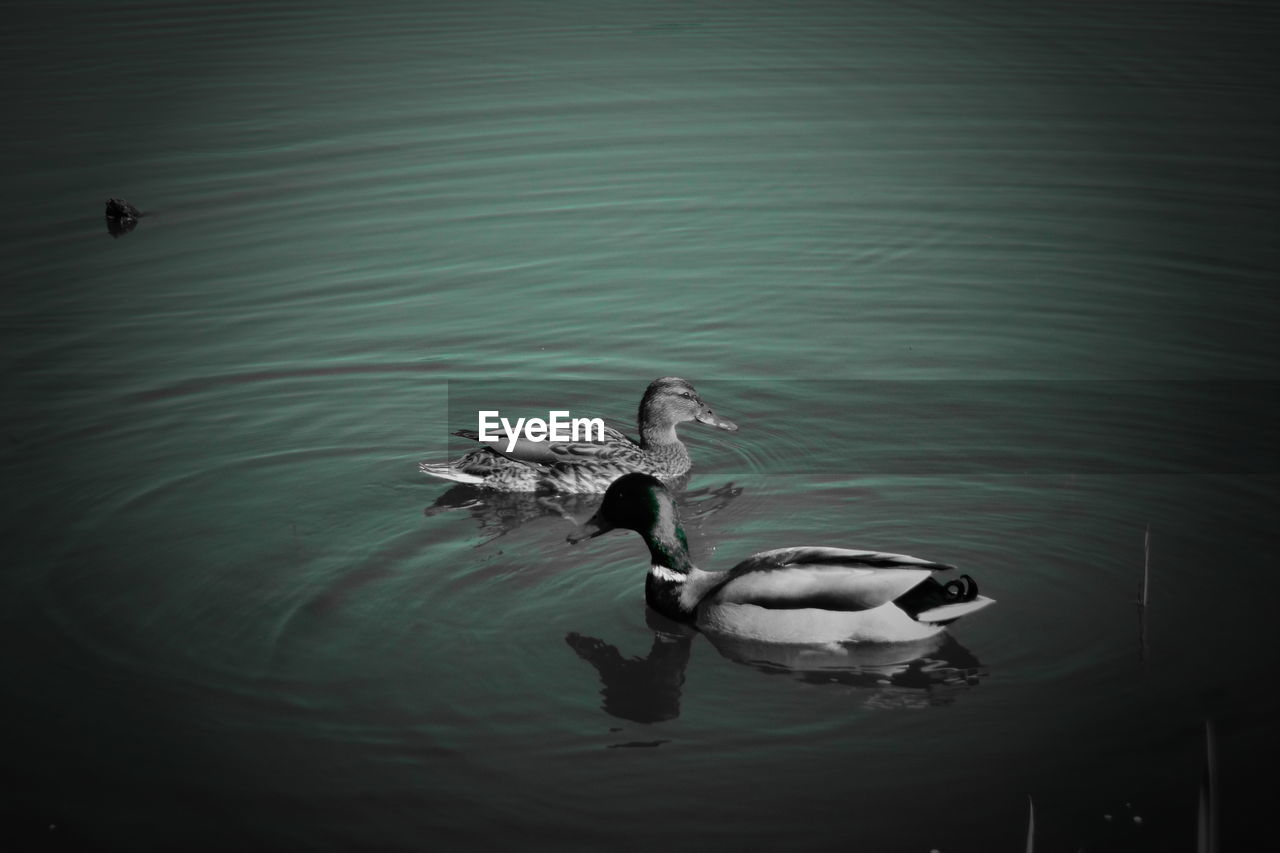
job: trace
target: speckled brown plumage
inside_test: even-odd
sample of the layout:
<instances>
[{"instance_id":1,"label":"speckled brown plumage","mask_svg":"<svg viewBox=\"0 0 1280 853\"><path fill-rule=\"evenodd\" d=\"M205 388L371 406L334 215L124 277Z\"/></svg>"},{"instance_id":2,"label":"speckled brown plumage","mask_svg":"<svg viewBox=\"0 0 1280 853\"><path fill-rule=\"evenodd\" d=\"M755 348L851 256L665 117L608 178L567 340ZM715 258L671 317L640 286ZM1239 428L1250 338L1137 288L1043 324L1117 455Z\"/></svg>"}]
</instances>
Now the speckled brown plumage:
<instances>
[{"instance_id":1,"label":"speckled brown plumage","mask_svg":"<svg viewBox=\"0 0 1280 853\"><path fill-rule=\"evenodd\" d=\"M687 449L675 433L678 423L697 421L733 432L737 425L714 414L687 380L665 376L650 383L640 403L638 415L639 442L634 441L616 429L606 428L601 442L561 442L540 444L524 452L519 448L510 453L487 447L472 451L451 463L420 463L421 472L441 478L506 491L581 493L603 493L614 480L627 473L645 473L664 481L674 480L687 472L692 464ZM474 432L458 431L458 435L478 439Z\"/></svg>"}]
</instances>

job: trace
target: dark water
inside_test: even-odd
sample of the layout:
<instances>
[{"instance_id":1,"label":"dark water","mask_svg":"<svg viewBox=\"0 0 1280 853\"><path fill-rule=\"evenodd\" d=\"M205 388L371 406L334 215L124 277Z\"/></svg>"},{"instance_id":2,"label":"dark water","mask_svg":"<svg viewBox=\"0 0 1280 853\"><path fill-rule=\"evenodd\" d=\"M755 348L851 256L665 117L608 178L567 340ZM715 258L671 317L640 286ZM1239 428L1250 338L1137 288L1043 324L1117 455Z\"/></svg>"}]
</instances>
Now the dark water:
<instances>
[{"instance_id":1,"label":"dark water","mask_svg":"<svg viewBox=\"0 0 1280 853\"><path fill-rule=\"evenodd\" d=\"M1269 820L1274 762L1277 385L1275 45L1278 17L1266 3L440 3L196 5L30 3L3 30L6 188L4 327L3 829L23 849L550 849L1024 850L1032 796L1036 850L1195 850L1208 720L1216 743L1216 799L1223 849L1238 849ZM620 534L570 548L563 538L591 501L500 498L422 478L415 463L462 450L448 430L474 427L474 398L629 420L646 382L664 374L688 377L740 433L684 427L696 466L682 499L697 563L719 569L760 548L809 543L898 550L962 565L998 603L924 649L832 652L718 646L645 617L640 541ZM107 196L124 196L147 213L127 235L108 237L100 211ZM1149 607L1134 606L1149 562Z\"/></svg>"}]
</instances>

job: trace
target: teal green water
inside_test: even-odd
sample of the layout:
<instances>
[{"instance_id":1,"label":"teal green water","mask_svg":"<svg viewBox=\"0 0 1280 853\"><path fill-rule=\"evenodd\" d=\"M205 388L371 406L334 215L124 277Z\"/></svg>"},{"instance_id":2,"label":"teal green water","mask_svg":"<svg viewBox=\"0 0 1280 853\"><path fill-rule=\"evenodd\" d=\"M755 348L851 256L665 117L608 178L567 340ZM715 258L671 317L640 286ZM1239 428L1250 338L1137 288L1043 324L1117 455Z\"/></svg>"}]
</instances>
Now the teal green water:
<instances>
[{"instance_id":1,"label":"teal green water","mask_svg":"<svg viewBox=\"0 0 1280 853\"><path fill-rule=\"evenodd\" d=\"M1273 78L1263 71L1279 22L1262 4L921 3L381 3L357 13L340 4L33 5L4 36L10 212L3 235L5 562L1 580L6 831L35 849L602 849L988 850L1025 848L1027 795L1035 798L1038 850L1194 850L1206 718L1217 733L1221 835L1237 844L1265 821L1267 791L1244 781L1272 768L1278 695L1268 666L1276 638L1267 589L1276 545L1277 207ZM451 488L416 469L465 449L448 431L474 427L475 398L630 421L645 384L661 375L686 376L739 433L683 426L695 466L682 500L698 565L721 569L762 548L822 543L905 552L962 565L999 604L956 625L944 643L900 657L774 656L652 626L643 605L643 546L622 533L570 548L563 539L591 501L545 503ZM147 213L133 232L110 239L100 214L106 197L123 195ZM1150 607L1135 608L1150 529Z\"/></svg>"}]
</instances>

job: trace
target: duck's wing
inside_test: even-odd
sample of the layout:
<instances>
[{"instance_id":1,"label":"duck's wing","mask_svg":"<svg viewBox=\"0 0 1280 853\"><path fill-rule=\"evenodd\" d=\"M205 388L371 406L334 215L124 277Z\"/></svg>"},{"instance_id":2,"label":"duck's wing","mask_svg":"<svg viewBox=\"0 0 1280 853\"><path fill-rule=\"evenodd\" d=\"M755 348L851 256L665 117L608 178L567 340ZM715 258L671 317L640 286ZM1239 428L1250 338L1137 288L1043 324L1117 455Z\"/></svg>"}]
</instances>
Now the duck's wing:
<instances>
[{"instance_id":1,"label":"duck's wing","mask_svg":"<svg viewBox=\"0 0 1280 853\"><path fill-rule=\"evenodd\" d=\"M897 568L922 569L933 571L955 569L953 565L923 559L908 555L884 552L848 549L823 546L798 546L760 552L745 559L730 570L729 574L776 570L803 564L811 566L820 565L877 569Z\"/></svg>"},{"instance_id":2,"label":"duck's wing","mask_svg":"<svg viewBox=\"0 0 1280 853\"><path fill-rule=\"evenodd\" d=\"M516 461L542 465L565 464L580 464L601 461L607 461L613 457L631 450L639 451L639 447L621 432L610 427L604 427L602 441L553 442L549 441L535 442L519 436L509 450L510 440L504 436L499 442L484 442L485 447L502 456ZM479 432L471 430L459 430L452 434L479 442Z\"/></svg>"},{"instance_id":3,"label":"duck's wing","mask_svg":"<svg viewBox=\"0 0 1280 853\"><path fill-rule=\"evenodd\" d=\"M932 571L954 568L950 565L925 560L907 555L826 547L794 547L758 553L739 563L703 598L704 602L720 604L750 604L773 609L812 608L841 611L867 610L892 601L927 579Z\"/></svg>"}]
</instances>

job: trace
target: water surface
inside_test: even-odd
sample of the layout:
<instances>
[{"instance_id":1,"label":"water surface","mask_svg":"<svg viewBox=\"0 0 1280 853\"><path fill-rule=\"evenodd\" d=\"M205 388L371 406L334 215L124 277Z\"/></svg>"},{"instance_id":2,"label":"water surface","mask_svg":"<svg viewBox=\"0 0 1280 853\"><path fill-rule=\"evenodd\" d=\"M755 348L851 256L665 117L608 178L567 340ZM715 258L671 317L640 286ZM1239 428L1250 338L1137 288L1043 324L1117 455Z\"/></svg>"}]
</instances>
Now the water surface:
<instances>
[{"instance_id":1,"label":"water surface","mask_svg":"<svg viewBox=\"0 0 1280 853\"><path fill-rule=\"evenodd\" d=\"M382 3L357 13L340 4L33 4L4 35L11 211L3 236L5 563L2 578L5 830L28 846L76 849L608 849L1023 850L1031 795L1039 850L1194 850L1207 719L1217 740L1221 834L1236 849L1264 821L1279 699L1268 663L1276 638L1267 590L1276 543L1276 139L1269 55L1278 21L1264 4L919 3ZM568 408L628 425L645 384L684 375L740 433L683 427L696 466L681 498L697 563L720 569L761 548L819 543L907 552L962 565L998 603L926 649L786 653L719 646L645 614L640 540L621 533L570 548L563 538L592 502L503 498L424 479L415 464L465 449L448 431L474 426L470 400L492 394L526 409ZM100 212L107 196L124 196L148 213L130 233L110 238ZM1149 607L1134 605L1149 564Z\"/></svg>"}]
</instances>

